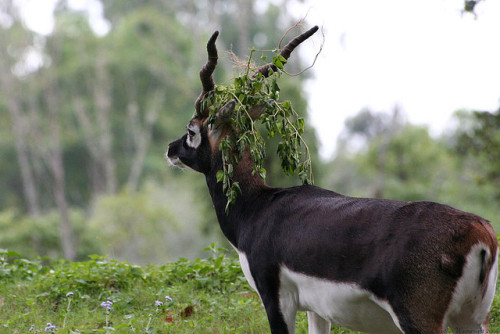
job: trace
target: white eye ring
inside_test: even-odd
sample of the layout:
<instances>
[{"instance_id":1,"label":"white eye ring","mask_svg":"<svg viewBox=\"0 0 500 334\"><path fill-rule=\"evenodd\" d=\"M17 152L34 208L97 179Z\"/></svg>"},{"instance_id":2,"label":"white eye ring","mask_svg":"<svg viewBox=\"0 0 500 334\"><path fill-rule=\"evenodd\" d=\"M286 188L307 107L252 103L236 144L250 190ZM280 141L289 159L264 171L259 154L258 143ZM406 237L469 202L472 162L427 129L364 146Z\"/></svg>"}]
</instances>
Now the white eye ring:
<instances>
[{"instance_id":1,"label":"white eye ring","mask_svg":"<svg viewBox=\"0 0 500 334\"><path fill-rule=\"evenodd\" d=\"M201 136L199 132L194 130L197 130L188 128L187 131L187 137L186 142L188 146L194 149L196 149L201 143Z\"/></svg>"}]
</instances>

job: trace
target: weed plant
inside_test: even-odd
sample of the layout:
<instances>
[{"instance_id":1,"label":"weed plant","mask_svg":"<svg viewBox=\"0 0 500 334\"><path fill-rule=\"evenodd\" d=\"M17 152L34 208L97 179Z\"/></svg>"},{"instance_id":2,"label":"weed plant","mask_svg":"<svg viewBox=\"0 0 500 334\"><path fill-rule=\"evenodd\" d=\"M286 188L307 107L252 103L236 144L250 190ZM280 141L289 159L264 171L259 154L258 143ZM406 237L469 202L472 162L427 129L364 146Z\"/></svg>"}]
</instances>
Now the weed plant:
<instances>
[{"instance_id":1,"label":"weed plant","mask_svg":"<svg viewBox=\"0 0 500 334\"><path fill-rule=\"evenodd\" d=\"M237 258L213 244L205 250L211 253L208 258L191 261L184 259L163 265L138 266L130 263L111 260L101 256L91 256L90 260L85 262L52 261L46 258L26 259L14 252L0 250L0 333L269 333L268 323L258 295L248 285L242 273ZM494 301L491 318L491 333L500 332L500 298L497 294ZM307 333L307 323L305 313L300 313L297 319L297 333ZM355 333L339 327L333 327L331 333Z\"/></svg>"}]
</instances>

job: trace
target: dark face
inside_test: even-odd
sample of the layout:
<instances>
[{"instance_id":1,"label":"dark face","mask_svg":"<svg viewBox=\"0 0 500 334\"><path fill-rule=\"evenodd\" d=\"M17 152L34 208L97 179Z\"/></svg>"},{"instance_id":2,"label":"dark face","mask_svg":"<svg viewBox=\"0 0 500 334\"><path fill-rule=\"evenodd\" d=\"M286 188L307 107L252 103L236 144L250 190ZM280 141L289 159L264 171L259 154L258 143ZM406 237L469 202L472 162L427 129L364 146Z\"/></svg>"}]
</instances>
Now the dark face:
<instances>
[{"instance_id":1,"label":"dark face","mask_svg":"<svg viewBox=\"0 0 500 334\"><path fill-rule=\"evenodd\" d=\"M207 135L207 130L202 121L195 118L187 124L187 133L179 139L170 143L166 155L169 162L173 165L182 168L190 168L198 172L206 174L210 169L210 160L211 150Z\"/></svg>"},{"instance_id":2,"label":"dark face","mask_svg":"<svg viewBox=\"0 0 500 334\"><path fill-rule=\"evenodd\" d=\"M227 132L229 123L227 122L234 110L236 104L235 100L231 100L222 107L215 116L215 122L206 127L206 118L201 119L197 117L193 118L187 125L187 134L177 140L170 143L166 155L169 162L173 165L183 168L190 168L196 171L206 174L210 171L212 154L217 154L220 140Z\"/></svg>"}]
</instances>

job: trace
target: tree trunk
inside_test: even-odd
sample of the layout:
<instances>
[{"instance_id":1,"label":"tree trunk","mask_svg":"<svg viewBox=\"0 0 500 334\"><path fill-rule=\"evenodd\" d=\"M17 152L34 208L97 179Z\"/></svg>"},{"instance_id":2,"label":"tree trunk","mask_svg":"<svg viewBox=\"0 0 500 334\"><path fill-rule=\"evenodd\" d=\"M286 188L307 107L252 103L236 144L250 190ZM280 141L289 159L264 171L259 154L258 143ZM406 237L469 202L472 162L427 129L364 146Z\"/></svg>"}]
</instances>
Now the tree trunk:
<instances>
[{"instance_id":1,"label":"tree trunk","mask_svg":"<svg viewBox=\"0 0 500 334\"><path fill-rule=\"evenodd\" d=\"M16 81L13 77L10 64L5 60L8 59L2 50L0 53L0 84L1 90L6 98L7 109L10 115L15 146L16 154L20 170L24 197L27 207L29 216L36 220L40 217L41 213L35 178L30 163L28 146L26 140L29 131L27 129L29 126L23 116L20 98L19 94L20 90L16 88ZM41 245L39 235L33 234L31 238L32 244L34 249L37 254L43 254L43 250ZM5 41L0 36L0 42L4 43Z\"/></svg>"},{"instance_id":2,"label":"tree trunk","mask_svg":"<svg viewBox=\"0 0 500 334\"><path fill-rule=\"evenodd\" d=\"M83 133L84 142L91 159L89 170L89 174L93 198L98 194L106 193L106 178L102 164L103 160L102 158L103 154L98 136L96 132L96 127L90 118L89 114L81 98L75 97L73 100L73 105L75 114L79 127Z\"/></svg>"},{"instance_id":3,"label":"tree trunk","mask_svg":"<svg viewBox=\"0 0 500 334\"><path fill-rule=\"evenodd\" d=\"M96 120L99 131L99 137L102 156L101 157L104 168L106 180L106 191L109 195L115 193L117 189L117 182L115 170L115 161L113 157L112 142L112 135L110 123L110 114L112 105L111 96L111 82L110 82L106 66L106 60L101 53L96 59L96 78L94 88L94 98L96 109Z\"/></svg>"},{"instance_id":4,"label":"tree trunk","mask_svg":"<svg viewBox=\"0 0 500 334\"><path fill-rule=\"evenodd\" d=\"M48 154L44 157L53 177L53 190L55 201L60 213L60 235L61 247L64 257L72 262L76 257L76 238L73 227L70 220L69 207L66 195L65 186L65 173L63 159L63 154L61 144L59 119L60 115L58 108L56 92L58 90L51 85L49 83L44 95L47 103L49 132L48 136L49 142L49 147Z\"/></svg>"},{"instance_id":5,"label":"tree trunk","mask_svg":"<svg viewBox=\"0 0 500 334\"><path fill-rule=\"evenodd\" d=\"M88 107L83 103L84 99L77 97L73 99L74 108L79 127L82 131L84 136L86 146L92 160L90 168L93 196L102 193L112 194L116 192L117 188L116 166L113 154L113 147L111 123L110 121L112 105L111 90L111 84L107 67L107 62L104 55L101 53L95 58L93 71L84 75L87 85L90 89L93 98L94 112L90 112ZM85 47L79 44L81 57L86 57ZM90 62L87 58L85 62Z\"/></svg>"},{"instance_id":6,"label":"tree trunk","mask_svg":"<svg viewBox=\"0 0 500 334\"><path fill-rule=\"evenodd\" d=\"M151 139L153 126L158 117L158 113L161 106L164 102L163 93L158 93L154 95L146 109L143 121L141 121L139 114L139 107L136 101L129 102L128 111L130 122L132 138L134 142L135 152L132 162L128 179L127 186L130 191L135 191L138 189L140 178L144 165L145 158L148 150Z\"/></svg>"},{"instance_id":7,"label":"tree trunk","mask_svg":"<svg viewBox=\"0 0 500 334\"><path fill-rule=\"evenodd\" d=\"M16 95L12 88L13 86L12 80L2 69L2 90L7 98L7 107L10 114L15 142L15 147L21 174L24 194L28 209L29 214L35 217L40 215L40 207L37 194L35 181L29 161L29 157L28 148L26 144L26 134L27 134L25 121L22 118L22 114L21 107Z\"/></svg>"}]
</instances>

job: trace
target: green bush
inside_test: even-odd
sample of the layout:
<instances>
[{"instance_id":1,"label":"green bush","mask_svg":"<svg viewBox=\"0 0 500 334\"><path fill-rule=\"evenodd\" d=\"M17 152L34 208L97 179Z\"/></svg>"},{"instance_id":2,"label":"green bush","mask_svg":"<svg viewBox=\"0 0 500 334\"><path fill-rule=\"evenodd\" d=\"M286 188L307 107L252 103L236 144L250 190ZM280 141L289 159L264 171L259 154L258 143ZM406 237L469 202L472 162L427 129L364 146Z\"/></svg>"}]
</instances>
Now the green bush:
<instances>
[{"instance_id":1,"label":"green bush","mask_svg":"<svg viewBox=\"0 0 500 334\"><path fill-rule=\"evenodd\" d=\"M13 209L8 209L0 212L0 229L2 232L0 235L0 247L8 249L13 249L30 259L34 259L37 255L58 258L62 257L59 232L60 217L58 211L52 211L35 218L26 215L22 215ZM100 243L97 239L98 231L89 227L85 220L85 216L81 210L73 209L70 213L70 219L75 232L78 237L77 254L77 259L81 260L86 258L90 254L101 253L102 251Z\"/></svg>"},{"instance_id":2,"label":"green bush","mask_svg":"<svg viewBox=\"0 0 500 334\"><path fill-rule=\"evenodd\" d=\"M148 183L138 192L123 191L114 195L102 196L95 201L89 217L87 223L93 231L98 231L97 242L102 246L103 254L107 254L114 259L127 261L139 264L156 263L162 263L175 260L182 257L193 259L201 256L200 249L214 239L213 235L203 234L200 224L199 205L193 197L193 193L180 183L172 181L168 185L160 186L153 183Z\"/></svg>"}]
</instances>

